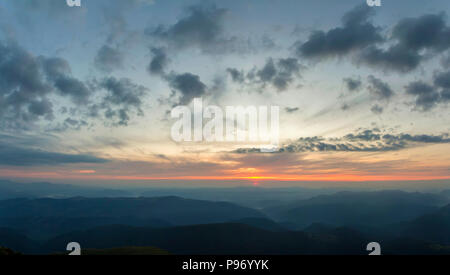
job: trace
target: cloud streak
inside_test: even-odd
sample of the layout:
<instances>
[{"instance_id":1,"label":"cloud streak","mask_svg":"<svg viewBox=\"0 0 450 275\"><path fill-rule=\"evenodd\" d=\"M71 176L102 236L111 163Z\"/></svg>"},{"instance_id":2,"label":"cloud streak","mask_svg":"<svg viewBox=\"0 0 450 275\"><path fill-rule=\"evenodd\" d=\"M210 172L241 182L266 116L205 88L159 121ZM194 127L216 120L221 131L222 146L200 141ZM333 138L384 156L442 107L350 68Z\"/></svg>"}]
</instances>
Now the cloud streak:
<instances>
[{"instance_id":1,"label":"cloud streak","mask_svg":"<svg viewBox=\"0 0 450 275\"><path fill-rule=\"evenodd\" d=\"M108 162L108 160L91 155L85 154L67 154L27 148L23 148L0 143L0 165L7 166L43 166L52 165L75 164L79 164L83 163L90 164L99 164Z\"/></svg>"},{"instance_id":2,"label":"cloud streak","mask_svg":"<svg viewBox=\"0 0 450 275\"><path fill-rule=\"evenodd\" d=\"M392 134L382 133L377 130L366 130L361 132L349 134L339 138L333 138L313 137L299 138L298 140L284 144L276 153L292 153L315 152L379 152L396 151L418 145L431 144L446 144L450 143L450 139L449 134L435 135L428 135ZM257 148L242 148L233 152L241 154L256 153L261 153L261 150Z\"/></svg>"}]
</instances>

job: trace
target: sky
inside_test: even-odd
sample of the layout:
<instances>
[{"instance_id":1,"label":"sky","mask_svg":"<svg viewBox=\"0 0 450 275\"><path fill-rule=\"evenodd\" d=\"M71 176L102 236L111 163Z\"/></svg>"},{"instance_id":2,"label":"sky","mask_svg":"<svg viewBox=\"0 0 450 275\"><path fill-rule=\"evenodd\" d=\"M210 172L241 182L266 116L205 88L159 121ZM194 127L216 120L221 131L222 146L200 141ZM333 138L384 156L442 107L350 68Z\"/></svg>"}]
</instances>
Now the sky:
<instances>
[{"instance_id":1,"label":"sky","mask_svg":"<svg viewBox=\"0 0 450 275\"><path fill-rule=\"evenodd\" d=\"M391 182L393 186L415 181L425 185L435 182L450 184L450 7L446 0L412 0L382 1L382 7L369 7L364 0L230 0L226 1L154 0L81 0L81 7L69 7L64 0L0 0L0 178L15 180L103 184L124 183L165 184L223 186L229 183L258 184L270 182L270 186L301 185L313 186L349 182L354 186L364 182ZM273 153L262 153L254 143L206 142L174 142L171 137L171 128L175 120L169 115L173 107L181 105L192 107L193 98L202 98L205 105L228 106L280 106L280 147Z\"/></svg>"}]
</instances>

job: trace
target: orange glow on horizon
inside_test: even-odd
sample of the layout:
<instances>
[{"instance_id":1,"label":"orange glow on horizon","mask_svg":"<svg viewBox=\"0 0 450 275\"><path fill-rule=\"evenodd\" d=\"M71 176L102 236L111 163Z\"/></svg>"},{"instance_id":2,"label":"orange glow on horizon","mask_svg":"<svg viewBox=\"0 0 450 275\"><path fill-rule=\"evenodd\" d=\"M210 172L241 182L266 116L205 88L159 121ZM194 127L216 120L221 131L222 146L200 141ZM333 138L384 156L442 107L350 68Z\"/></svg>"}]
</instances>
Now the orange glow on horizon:
<instances>
[{"instance_id":1,"label":"orange glow on horizon","mask_svg":"<svg viewBox=\"0 0 450 275\"><path fill-rule=\"evenodd\" d=\"M62 171L58 172L29 172L10 170L0 170L0 174L4 177L19 178L54 179L69 179L92 180L127 180L131 181L156 180L188 180L192 181L199 180L215 180L219 181L236 180L247 180L257 184L262 181L269 181L298 182L302 181L345 182L358 182L381 181L407 181L430 180L450 180L450 175L440 176L435 176L416 173L401 174L393 175L368 175L346 174L315 174L293 175L286 174L274 175L242 175L237 174L233 175L213 176L174 176L170 177L158 176L147 176L143 175L139 176L123 175L103 175L93 170L83 170L71 172Z\"/></svg>"},{"instance_id":2,"label":"orange glow on horizon","mask_svg":"<svg viewBox=\"0 0 450 275\"><path fill-rule=\"evenodd\" d=\"M77 172L80 174L94 174L97 172L94 170L81 170Z\"/></svg>"}]
</instances>

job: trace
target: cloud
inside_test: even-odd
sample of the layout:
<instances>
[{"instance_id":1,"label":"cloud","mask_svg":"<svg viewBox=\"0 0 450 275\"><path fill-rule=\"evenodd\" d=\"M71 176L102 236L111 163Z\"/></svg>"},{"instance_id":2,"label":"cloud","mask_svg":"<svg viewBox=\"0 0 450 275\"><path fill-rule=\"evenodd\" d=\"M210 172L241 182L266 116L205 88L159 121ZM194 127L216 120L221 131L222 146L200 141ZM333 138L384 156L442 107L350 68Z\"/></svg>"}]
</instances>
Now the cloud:
<instances>
[{"instance_id":1,"label":"cloud","mask_svg":"<svg viewBox=\"0 0 450 275\"><path fill-rule=\"evenodd\" d=\"M67 96L71 98L74 103L79 104L84 104L88 103L89 97L92 95L93 91L89 89L85 83L71 76L71 69L69 64L66 60L59 58L50 58L40 57L39 60L48 79L62 96Z\"/></svg>"},{"instance_id":2,"label":"cloud","mask_svg":"<svg viewBox=\"0 0 450 275\"><path fill-rule=\"evenodd\" d=\"M297 54L301 57L320 60L333 57L340 57L364 48L372 44L382 42L383 40L379 29L369 22L374 13L373 9L372 9L366 5L361 5L348 12L343 16L342 21L343 26L332 29L326 32L322 31L314 31L309 37L307 41L303 43L299 41L295 43L295 49Z\"/></svg>"},{"instance_id":3,"label":"cloud","mask_svg":"<svg viewBox=\"0 0 450 275\"><path fill-rule=\"evenodd\" d=\"M199 76L190 73L178 74L173 73L167 77L170 86L175 90L180 93L181 97L179 103L181 105L187 105L195 98L201 97L205 95L207 90L207 86L201 81Z\"/></svg>"},{"instance_id":4,"label":"cloud","mask_svg":"<svg viewBox=\"0 0 450 275\"><path fill-rule=\"evenodd\" d=\"M448 72L442 72L435 75L434 84L438 87L446 89L450 89L450 71L446 71Z\"/></svg>"},{"instance_id":5,"label":"cloud","mask_svg":"<svg viewBox=\"0 0 450 275\"><path fill-rule=\"evenodd\" d=\"M301 77L300 72L303 67L296 58L279 58L281 59L268 58L264 66L260 69L255 68L247 74L234 68L228 68L227 71L230 75L233 81L240 84L256 85L260 84L264 87L269 84L276 88L279 91L284 91L288 89L289 85L295 81L295 79Z\"/></svg>"},{"instance_id":6,"label":"cloud","mask_svg":"<svg viewBox=\"0 0 450 275\"><path fill-rule=\"evenodd\" d=\"M308 137L299 139L295 141L284 144L276 153L289 153L312 152L372 152L395 151L422 144L442 144L450 143L449 134L435 135L425 135L395 134L383 133L376 129L371 129L349 134L339 138ZM242 148L233 152L242 154L251 153L261 153L261 150L256 148Z\"/></svg>"},{"instance_id":7,"label":"cloud","mask_svg":"<svg viewBox=\"0 0 450 275\"><path fill-rule=\"evenodd\" d=\"M450 47L450 29L446 24L445 16L444 12L439 14L430 14L415 18L407 18L400 21L393 29L392 35L394 39L398 40L399 44L406 48L410 48L415 50L430 49L439 52L446 50Z\"/></svg>"},{"instance_id":8,"label":"cloud","mask_svg":"<svg viewBox=\"0 0 450 275\"><path fill-rule=\"evenodd\" d=\"M373 76L369 76L368 78L369 84L369 90L372 95L376 98L380 100L389 100L394 94L394 93L390 86L385 82Z\"/></svg>"},{"instance_id":9,"label":"cloud","mask_svg":"<svg viewBox=\"0 0 450 275\"><path fill-rule=\"evenodd\" d=\"M350 109L350 108L349 104L345 103L341 105L341 109L342 111L346 111Z\"/></svg>"},{"instance_id":10,"label":"cloud","mask_svg":"<svg viewBox=\"0 0 450 275\"><path fill-rule=\"evenodd\" d=\"M185 16L173 25L167 26L160 25L155 29L147 29L146 33L151 36L161 39L167 42L171 47L181 49L194 47L200 49L205 53L221 53L234 51L235 38L227 37L224 33L224 22L227 9L218 8L214 5L209 6L200 4L188 7Z\"/></svg>"},{"instance_id":11,"label":"cloud","mask_svg":"<svg viewBox=\"0 0 450 275\"><path fill-rule=\"evenodd\" d=\"M426 83L422 81L416 81L412 82L405 87L406 93L411 96L414 96L416 100L414 104L415 109L422 111L428 111L434 108L439 104L443 103L447 103L450 99L450 72L438 72L440 73L435 73L434 78L433 85Z\"/></svg>"},{"instance_id":12,"label":"cloud","mask_svg":"<svg viewBox=\"0 0 450 275\"><path fill-rule=\"evenodd\" d=\"M233 81L234 82L239 83L243 83L245 81L245 77L243 71L239 71L238 69L232 68L228 68L227 71L230 75Z\"/></svg>"},{"instance_id":13,"label":"cloud","mask_svg":"<svg viewBox=\"0 0 450 275\"><path fill-rule=\"evenodd\" d=\"M85 127L89 125L88 122L82 119L75 119L68 117L70 118L66 118L62 123L58 123L55 127L47 127L46 131L57 132L63 132L69 130L79 130L83 127Z\"/></svg>"},{"instance_id":14,"label":"cloud","mask_svg":"<svg viewBox=\"0 0 450 275\"><path fill-rule=\"evenodd\" d=\"M407 18L400 21L393 28L391 36L388 41L395 43L386 49L378 48L372 45L363 51L358 58L359 62L377 68L405 73L416 69L427 56L443 52L450 48L450 29L446 24L444 14L430 14L415 18Z\"/></svg>"},{"instance_id":15,"label":"cloud","mask_svg":"<svg viewBox=\"0 0 450 275\"><path fill-rule=\"evenodd\" d=\"M384 109L384 108L377 104L373 106L372 107L371 109L372 113L373 113L378 115L383 113Z\"/></svg>"},{"instance_id":16,"label":"cloud","mask_svg":"<svg viewBox=\"0 0 450 275\"><path fill-rule=\"evenodd\" d=\"M346 13L342 19L342 26L325 31L321 30L314 30L305 42L297 41L294 45L296 54L300 57L319 61L330 58L347 56L353 54L357 64L362 64L376 69L405 73L413 71L424 61L438 54L445 53L450 47L450 28L447 24L445 14L427 14L419 17L402 19L391 29L388 36L383 36L381 28L375 26L370 22L375 10L365 5L361 5ZM442 64L446 66L445 58Z\"/></svg>"},{"instance_id":17,"label":"cloud","mask_svg":"<svg viewBox=\"0 0 450 275\"><path fill-rule=\"evenodd\" d=\"M54 84L57 89L62 95L71 97L72 100L77 104L83 104L88 102L88 99L93 92L81 81L75 78L66 76L57 79Z\"/></svg>"},{"instance_id":18,"label":"cloud","mask_svg":"<svg viewBox=\"0 0 450 275\"><path fill-rule=\"evenodd\" d=\"M14 43L4 44L0 42L0 124L2 128L7 127L19 128L28 127L29 124L41 118L45 118L50 119L53 115L51 104L47 96L51 91L51 87L46 81L38 59Z\"/></svg>"},{"instance_id":19,"label":"cloud","mask_svg":"<svg viewBox=\"0 0 450 275\"><path fill-rule=\"evenodd\" d=\"M60 97L65 97L70 99L76 105L86 105L90 103L91 97L95 92L91 87L80 80L72 76L71 68L67 60L56 57L35 56L25 50L14 42L4 43L0 42L0 128L12 130L28 130L36 126L36 122L43 120L51 121L55 119L54 110L54 102Z\"/></svg>"},{"instance_id":20,"label":"cloud","mask_svg":"<svg viewBox=\"0 0 450 275\"><path fill-rule=\"evenodd\" d=\"M293 108L289 107L286 107L285 110L287 113L294 113L300 110L298 107Z\"/></svg>"},{"instance_id":21,"label":"cloud","mask_svg":"<svg viewBox=\"0 0 450 275\"><path fill-rule=\"evenodd\" d=\"M129 0L125 1L121 0L110 0L106 1L97 1L103 16L101 17L104 21L103 25L108 28L107 36L104 43L97 52L94 61L96 68L103 72L110 73L116 70L123 68L126 50L129 50L132 45L137 44L135 43L144 36L140 32L129 29L127 19L126 20L127 13L137 9L142 9L149 5L153 4L153 0Z\"/></svg>"},{"instance_id":22,"label":"cloud","mask_svg":"<svg viewBox=\"0 0 450 275\"><path fill-rule=\"evenodd\" d=\"M407 48L405 48L401 45L398 45L391 47L387 50L380 49L373 46L369 47L363 51L358 58L358 63L363 63L371 67L391 71L395 71L404 73L412 71L418 67L423 58L417 51Z\"/></svg>"},{"instance_id":23,"label":"cloud","mask_svg":"<svg viewBox=\"0 0 450 275\"><path fill-rule=\"evenodd\" d=\"M71 74L71 68L67 60L60 58L47 58L41 57L39 61L40 61L44 71L45 71L46 75L49 79L49 80L54 81L59 78Z\"/></svg>"},{"instance_id":24,"label":"cloud","mask_svg":"<svg viewBox=\"0 0 450 275\"><path fill-rule=\"evenodd\" d=\"M78 163L104 163L108 162L108 160L90 155L84 154L69 154L50 152L34 149L18 147L10 144L4 144L0 143L0 165L11 166L31 166L54 165L58 165Z\"/></svg>"},{"instance_id":25,"label":"cloud","mask_svg":"<svg viewBox=\"0 0 450 275\"><path fill-rule=\"evenodd\" d=\"M415 97L416 97L415 106L418 109L422 111L427 111L433 108L440 100L440 95L434 87L428 84L421 81L416 81L409 84L405 87L406 93Z\"/></svg>"},{"instance_id":26,"label":"cloud","mask_svg":"<svg viewBox=\"0 0 450 275\"><path fill-rule=\"evenodd\" d=\"M166 68L169 62L169 59L166 52L164 48L151 48L151 52L153 56L152 60L147 68L149 73L157 75L164 75L165 73Z\"/></svg>"},{"instance_id":27,"label":"cloud","mask_svg":"<svg viewBox=\"0 0 450 275\"><path fill-rule=\"evenodd\" d=\"M264 67L258 71L257 72L257 76L264 82L270 82L274 79L277 74L277 70L275 67L274 61L271 57L270 59L268 59Z\"/></svg>"},{"instance_id":28,"label":"cloud","mask_svg":"<svg viewBox=\"0 0 450 275\"><path fill-rule=\"evenodd\" d=\"M359 91L362 87L362 81L358 78L359 79L353 78L344 78L343 81L346 86L347 90L352 92L357 91Z\"/></svg>"},{"instance_id":29,"label":"cloud","mask_svg":"<svg viewBox=\"0 0 450 275\"><path fill-rule=\"evenodd\" d=\"M105 109L105 116L110 119L118 118L117 125L127 126L130 119L130 112L134 111L139 115L143 115L142 104L143 106L142 97L149 91L146 87L133 83L130 79L126 78L118 79L114 77L108 77L101 80L98 84L100 88L105 89L107 93L102 102L101 108Z\"/></svg>"},{"instance_id":30,"label":"cloud","mask_svg":"<svg viewBox=\"0 0 450 275\"><path fill-rule=\"evenodd\" d=\"M446 89L448 90L443 90L441 93L441 97L442 101L447 102L449 102L450 100L450 89Z\"/></svg>"},{"instance_id":31,"label":"cloud","mask_svg":"<svg viewBox=\"0 0 450 275\"><path fill-rule=\"evenodd\" d=\"M282 58L278 60L277 65L278 70L277 74L271 83L280 91L286 90L290 84L294 81L294 76L299 76L302 66L299 64L298 59L294 58Z\"/></svg>"},{"instance_id":32,"label":"cloud","mask_svg":"<svg viewBox=\"0 0 450 275\"><path fill-rule=\"evenodd\" d=\"M99 50L95 58L95 65L99 70L110 73L111 72L115 70L123 68L124 56L124 54L119 50L115 48L111 47L107 45L103 45Z\"/></svg>"},{"instance_id":33,"label":"cloud","mask_svg":"<svg viewBox=\"0 0 450 275\"><path fill-rule=\"evenodd\" d=\"M441 59L441 63L444 68L449 69L450 69L450 54L446 54L448 55L446 56Z\"/></svg>"}]
</instances>

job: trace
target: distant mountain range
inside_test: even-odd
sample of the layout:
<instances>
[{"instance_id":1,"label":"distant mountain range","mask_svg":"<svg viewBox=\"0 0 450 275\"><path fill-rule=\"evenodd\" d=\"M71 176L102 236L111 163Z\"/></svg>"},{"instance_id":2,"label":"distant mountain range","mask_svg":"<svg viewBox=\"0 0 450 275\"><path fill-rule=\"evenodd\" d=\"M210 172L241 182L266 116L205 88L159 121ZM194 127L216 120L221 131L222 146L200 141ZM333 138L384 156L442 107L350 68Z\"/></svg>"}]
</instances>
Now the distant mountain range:
<instances>
[{"instance_id":1,"label":"distant mountain range","mask_svg":"<svg viewBox=\"0 0 450 275\"><path fill-rule=\"evenodd\" d=\"M0 180L0 200L23 198L60 198L83 197L91 198L120 197L159 197L176 196L180 197L200 200L219 201L227 201L254 208L262 208L288 201L310 198L322 194L330 194L338 190L332 189L286 188L269 188L247 187L213 188L179 188L129 187L125 188L117 187L113 189L89 186L83 186L63 184L56 184L43 182L29 183L21 183L4 180Z\"/></svg>"},{"instance_id":2,"label":"distant mountain range","mask_svg":"<svg viewBox=\"0 0 450 275\"><path fill-rule=\"evenodd\" d=\"M21 183L4 180L0 180L0 200L3 200L17 198L65 198L77 196L88 197L125 197L132 196L131 193L124 190L119 190L102 188L98 188L86 186L81 186L62 184L55 184L43 182L27 183Z\"/></svg>"},{"instance_id":3,"label":"distant mountain range","mask_svg":"<svg viewBox=\"0 0 450 275\"><path fill-rule=\"evenodd\" d=\"M51 252L56 251L72 240L76 240L86 247L101 248L135 246L156 246L175 254L192 254L196 255L219 254L244 254L249 255L272 254L368 254L365 247L369 242L376 241L380 243L384 254L450 254L450 245L449 241L440 243L433 241L433 237L423 237L423 231L418 235L401 236L403 231L384 239L378 239L354 229L347 227L335 227L316 224L302 231L276 230L270 230L242 223L223 223L219 224L197 225L180 227L162 228L158 229L154 228L134 227L119 225L106 226L83 231L74 232L56 237L43 244L44 251ZM407 231L414 227L417 221L412 221L409 225L403 228ZM427 233L432 236L433 231ZM442 208L439 213L446 208Z\"/></svg>"},{"instance_id":4,"label":"distant mountain range","mask_svg":"<svg viewBox=\"0 0 450 275\"><path fill-rule=\"evenodd\" d=\"M148 247L155 247L172 254L368 254L365 248L368 243L375 241L381 243L383 254L450 254L450 200L445 192L432 194L391 191L373 192L340 192L330 195L322 195L307 199L288 201L275 206L272 201L267 208L257 210L232 203L188 199L172 196L148 198L88 198L80 197L60 199L42 198L0 200L0 247L7 247L22 253L63 253L68 242L78 241L84 249L102 254L126 252L132 254L154 253Z\"/></svg>"},{"instance_id":5,"label":"distant mountain range","mask_svg":"<svg viewBox=\"0 0 450 275\"><path fill-rule=\"evenodd\" d=\"M314 223L320 223L331 224L337 226L380 226L403 221L407 221L422 215L436 211L439 208L450 202L449 197L443 194L410 193L399 191L381 191L377 192L341 192L330 195L323 195L304 200L292 202L273 207L266 208L261 210L273 219L279 222L288 222L296 225L299 229Z\"/></svg>"},{"instance_id":6,"label":"distant mountain range","mask_svg":"<svg viewBox=\"0 0 450 275\"><path fill-rule=\"evenodd\" d=\"M400 233L398 234L406 237L418 239L423 240L428 240L433 242L450 246L450 205L448 205L435 212L428 214L424 215L409 222L403 224L396 230Z\"/></svg>"},{"instance_id":7,"label":"distant mountain range","mask_svg":"<svg viewBox=\"0 0 450 275\"><path fill-rule=\"evenodd\" d=\"M21 232L38 239L47 238L54 235L103 225L120 224L139 226L164 227L176 225L184 225L217 223L246 218L264 218L263 214L256 210L225 202L214 202L186 199L175 197L163 197L159 198L96 198L46 199L19 199L0 201L0 227L15 228Z\"/></svg>"}]
</instances>

